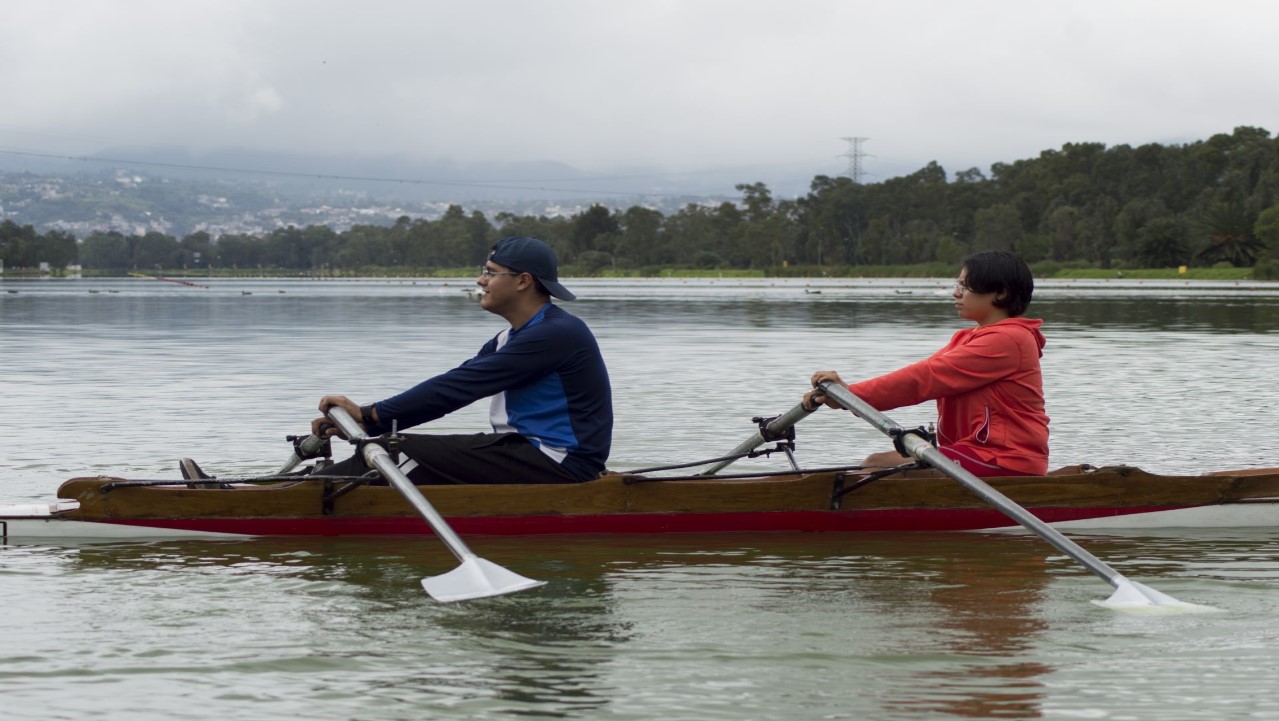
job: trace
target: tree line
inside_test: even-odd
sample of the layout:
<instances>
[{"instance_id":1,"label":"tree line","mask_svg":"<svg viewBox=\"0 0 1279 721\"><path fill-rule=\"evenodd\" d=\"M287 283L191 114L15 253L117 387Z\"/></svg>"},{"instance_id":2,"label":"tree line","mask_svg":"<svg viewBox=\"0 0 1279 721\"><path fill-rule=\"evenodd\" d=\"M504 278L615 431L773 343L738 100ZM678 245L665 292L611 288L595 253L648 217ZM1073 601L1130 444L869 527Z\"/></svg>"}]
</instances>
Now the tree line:
<instances>
[{"instance_id":1,"label":"tree line","mask_svg":"<svg viewBox=\"0 0 1279 721\"><path fill-rule=\"evenodd\" d=\"M354 271L377 268L444 269L478 267L495 239L509 235L536 235L552 245L569 273L594 274L607 270L647 273L670 267L761 270L773 274L830 273L866 265L955 264L967 253L982 249L1012 250L1032 263L1051 262L1101 268L1148 268L1224 264L1246 268L1279 255L1279 141L1262 128L1243 127L1184 145L1111 146L1073 142L1030 159L992 165L989 177L976 168L949 174L934 162L911 174L865 185L844 177L816 176L806 196L777 200L763 182L739 184L740 201L689 205L669 215L638 205L622 210L595 205L575 215L550 217L499 213L492 218L454 204L438 220L400 218L391 226L357 225L338 233L327 226L285 227L260 235L222 235L216 239L201 231L179 238L153 231L140 236L97 231L80 240L56 229L43 234L7 220L0 224L0 258L8 268L33 267L40 262L104 270L200 267Z\"/></svg>"}]
</instances>

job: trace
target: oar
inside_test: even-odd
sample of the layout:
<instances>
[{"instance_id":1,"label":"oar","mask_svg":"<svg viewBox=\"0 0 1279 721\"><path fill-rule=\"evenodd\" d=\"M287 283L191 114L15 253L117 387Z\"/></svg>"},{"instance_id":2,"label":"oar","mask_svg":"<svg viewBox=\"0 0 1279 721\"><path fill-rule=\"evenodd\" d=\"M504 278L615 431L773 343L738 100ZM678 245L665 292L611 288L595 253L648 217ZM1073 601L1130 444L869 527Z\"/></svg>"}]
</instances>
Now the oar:
<instances>
[{"instance_id":1,"label":"oar","mask_svg":"<svg viewBox=\"0 0 1279 721\"><path fill-rule=\"evenodd\" d=\"M378 470L406 499L423 517L437 535L462 564L448 573L423 579L422 586L431 597L442 602L452 602L508 594L544 585L544 582L523 577L474 554L395 463L388 451L375 443L365 443L362 448L363 458L368 465ZM335 406L328 410L327 415L350 441L357 442L369 438L345 409Z\"/></svg>"},{"instance_id":2,"label":"oar","mask_svg":"<svg viewBox=\"0 0 1279 721\"><path fill-rule=\"evenodd\" d=\"M758 430L749 438L731 451L727 456L740 456L748 453L769 440L782 437L782 434L813 411L808 410L800 403L784 414L774 419L766 425L762 431ZM708 476L714 475L738 459L729 457L716 463L700 474Z\"/></svg>"},{"instance_id":3,"label":"oar","mask_svg":"<svg viewBox=\"0 0 1279 721\"><path fill-rule=\"evenodd\" d=\"M825 395L890 437L899 438L905 451L916 460L925 462L958 482L972 492L1113 586L1116 590L1105 602L1093 602L1114 609L1162 612L1193 612L1218 610L1213 608L1179 601L1167 595L1130 580L983 481L967 471L942 453L917 433L906 430L838 383L826 381L819 385Z\"/></svg>"}]
</instances>

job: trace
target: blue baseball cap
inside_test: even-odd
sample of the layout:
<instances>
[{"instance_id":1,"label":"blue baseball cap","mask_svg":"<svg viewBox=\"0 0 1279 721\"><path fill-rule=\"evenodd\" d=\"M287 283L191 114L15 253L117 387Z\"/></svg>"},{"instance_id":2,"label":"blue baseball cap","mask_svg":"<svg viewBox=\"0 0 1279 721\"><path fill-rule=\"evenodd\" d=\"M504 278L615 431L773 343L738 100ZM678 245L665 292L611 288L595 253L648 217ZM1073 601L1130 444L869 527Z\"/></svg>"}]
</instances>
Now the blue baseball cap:
<instances>
[{"instance_id":1,"label":"blue baseball cap","mask_svg":"<svg viewBox=\"0 0 1279 721\"><path fill-rule=\"evenodd\" d=\"M575 300L576 296L558 282L558 261L554 252L543 240L530 236L514 236L498 239L489 255L488 260L516 271L529 273L534 276L553 297L568 301Z\"/></svg>"}]
</instances>

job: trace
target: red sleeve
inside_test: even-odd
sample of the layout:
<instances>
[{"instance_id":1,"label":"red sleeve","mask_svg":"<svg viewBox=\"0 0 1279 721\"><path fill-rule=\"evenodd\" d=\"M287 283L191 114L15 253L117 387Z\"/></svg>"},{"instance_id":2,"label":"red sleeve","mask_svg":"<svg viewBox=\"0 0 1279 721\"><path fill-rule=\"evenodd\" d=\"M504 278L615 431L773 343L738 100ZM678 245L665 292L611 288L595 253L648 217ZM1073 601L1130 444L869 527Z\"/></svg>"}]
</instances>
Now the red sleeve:
<instances>
[{"instance_id":1,"label":"red sleeve","mask_svg":"<svg viewBox=\"0 0 1279 721\"><path fill-rule=\"evenodd\" d=\"M882 376L850 385L849 390L877 409L883 411L959 394L982 387L1009 375L1019 369L1021 351L1015 340L1007 334L999 332L972 333L965 341L958 333L947 346L928 358Z\"/></svg>"}]
</instances>

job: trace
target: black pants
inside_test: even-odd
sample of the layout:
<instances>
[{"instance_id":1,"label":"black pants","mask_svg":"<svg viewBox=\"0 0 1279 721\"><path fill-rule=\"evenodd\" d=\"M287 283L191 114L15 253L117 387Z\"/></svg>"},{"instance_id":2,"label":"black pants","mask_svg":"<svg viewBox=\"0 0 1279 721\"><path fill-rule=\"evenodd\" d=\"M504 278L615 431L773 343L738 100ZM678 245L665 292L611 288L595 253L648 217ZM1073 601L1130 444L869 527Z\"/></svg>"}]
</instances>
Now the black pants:
<instances>
[{"instance_id":1,"label":"black pants","mask_svg":"<svg viewBox=\"0 0 1279 721\"><path fill-rule=\"evenodd\" d=\"M404 434L401 446L401 468L409 468L405 474L417 485L449 484L582 483L521 435L515 433L466 435L442 435ZM370 468L358 455L318 471L314 475L360 476Z\"/></svg>"}]
</instances>

